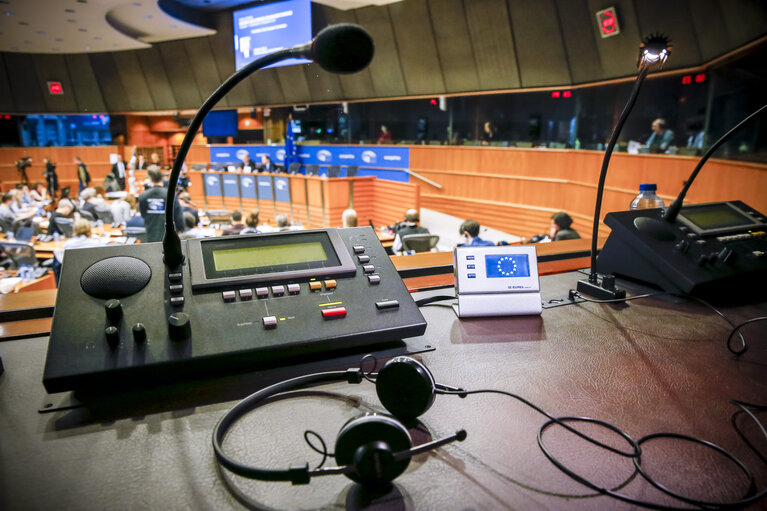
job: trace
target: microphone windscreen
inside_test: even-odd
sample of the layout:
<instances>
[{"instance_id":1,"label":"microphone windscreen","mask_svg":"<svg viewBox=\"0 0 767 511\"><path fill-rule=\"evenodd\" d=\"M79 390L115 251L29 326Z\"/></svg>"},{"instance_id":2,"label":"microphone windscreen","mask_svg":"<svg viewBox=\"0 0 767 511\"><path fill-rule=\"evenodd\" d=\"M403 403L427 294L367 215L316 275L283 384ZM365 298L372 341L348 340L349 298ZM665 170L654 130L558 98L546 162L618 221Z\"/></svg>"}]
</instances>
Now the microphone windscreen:
<instances>
[{"instance_id":1,"label":"microphone windscreen","mask_svg":"<svg viewBox=\"0 0 767 511\"><path fill-rule=\"evenodd\" d=\"M311 59L327 71L335 73L355 73L365 68L373 58L374 52L374 41L364 28L354 24L336 24L324 28L312 41L310 51Z\"/></svg>"}]
</instances>

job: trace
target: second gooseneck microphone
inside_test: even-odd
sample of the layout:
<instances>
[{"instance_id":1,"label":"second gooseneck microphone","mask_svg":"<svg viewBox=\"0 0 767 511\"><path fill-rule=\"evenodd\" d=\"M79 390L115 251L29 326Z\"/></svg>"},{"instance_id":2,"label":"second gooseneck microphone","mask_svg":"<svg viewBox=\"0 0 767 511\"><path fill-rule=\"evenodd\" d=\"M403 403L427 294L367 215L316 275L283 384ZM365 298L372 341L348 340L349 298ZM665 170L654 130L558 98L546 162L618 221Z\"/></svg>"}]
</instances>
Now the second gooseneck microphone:
<instances>
[{"instance_id":1,"label":"second gooseneck microphone","mask_svg":"<svg viewBox=\"0 0 767 511\"><path fill-rule=\"evenodd\" d=\"M306 58L315 62L326 71L346 74L361 71L370 63L374 54L374 44L372 38L362 27L352 24L339 24L326 27L311 42L304 45L272 53L254 61L229 77L202 105L193 119L181 144L170 174L166 202L166 223L163 243L164 263L171 268L175 268L182 264L184 259L181 249L181 243L174 226L174 208L177 183L182 166L194 138L208 112L233 88L252 73L262 68L283 60L293 58Z\"/></svg>"}]
</instances>

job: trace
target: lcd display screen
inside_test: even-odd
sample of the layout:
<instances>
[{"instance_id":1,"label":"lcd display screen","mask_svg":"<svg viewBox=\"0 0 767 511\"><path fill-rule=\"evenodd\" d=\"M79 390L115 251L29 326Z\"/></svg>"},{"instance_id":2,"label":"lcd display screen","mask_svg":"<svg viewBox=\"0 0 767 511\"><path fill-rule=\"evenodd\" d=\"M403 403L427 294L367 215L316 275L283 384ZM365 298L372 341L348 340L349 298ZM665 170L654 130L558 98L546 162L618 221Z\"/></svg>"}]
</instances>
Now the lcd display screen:
<instances>
[{"instance_id":1,"label":"lcd display screen","mask_svg":"<svg viewBox=\"0 0 767 511\"><path fill-rule=\"evenodd\" d=\"M309 242L284 245L256 246L212 251L214 266L217 272L268 267L284 265L327 261L328 257L321 242Z\"/></svg>"},{"instance_id":2,"label":"lcd display screen","mask_svg":"<svg viewBox=\"0 0 767 511\"><path fill-rule=\"evenodd\" d=\"M493 255L485 255L486 274L487 278L505 278L526 277L530 276L529 260L527 254L495 254Z\"/></svg>"},{"instance_id":3,"label":"lcd display screen","mask_svg":"<svg viewBox=\"0 0 767 511\"><path fill-rule=\"evenodd\" d=\"M679 215L703 231L705 231L752 225L755 221L739 212L726 204L711 204L713 205L697 206L684 209Z\"/></svg>"},{"instance_id":4,"label":"lcd display screen","mask_svg":"<svg viewBox=\"0 0 767 511\"><path fill-rule=\"evenodd\" d=\"M234 44L237 71L254 60L276 51L286 49L307 43L312 39L311 6L310 0L286 0L257 6L233 12ZM274 67L311 62L304 59L289 59L267 67Z\"/></svg>"}]
</instances>

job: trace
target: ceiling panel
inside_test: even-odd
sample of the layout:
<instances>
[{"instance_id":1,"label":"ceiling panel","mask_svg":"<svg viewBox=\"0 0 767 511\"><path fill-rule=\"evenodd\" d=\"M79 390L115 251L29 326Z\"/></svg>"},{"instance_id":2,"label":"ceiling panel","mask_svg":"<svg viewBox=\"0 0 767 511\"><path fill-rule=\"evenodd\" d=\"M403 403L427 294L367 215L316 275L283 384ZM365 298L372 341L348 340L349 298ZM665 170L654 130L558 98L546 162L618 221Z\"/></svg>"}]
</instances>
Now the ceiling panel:
<instances>
[{"instance_id":1,"label":"ceiling panel","mask_svg":"<svg viewBox=\"0 0 767 511\"><path fill-rule=\"evenodd\" d=\"M186 51L186 47L183 41L175 41L158 44L163 63L167 73L175 99L179 109L198 109L202 102L202 98L196 82L189 56Z\"/></svg>"},{"instance_id":2,"label":"ceiling panel","mask_svg":"<svg viewBox=\"0 0 767 511\"><path fill-rule=\"evenodd\" d=\"M279 67L275 69L277 78L284 95L284 100L289 103L302 102L307 102L311 101L311 96L305 73L303 64Z\"/></svg>"},{"instance_id":3,"label":"ceiling panel","mask_svg":"<svg viewBox=\"0 0 767 511\"><path fill-rule=\"evenodd\" d=\"M188 55L193 56L191 59L192 67L196 82L199 88L203 101L213 93L221 84L226 77L221 77L216 66L214 57L209 37L189 39L184 41ZM228 97L225 96L219 103L220 106L229 106Z\"/></svg>"},{"instance_id":4,"label":"ceiling panel","mask_svg":"<svg viewBox=\"0 0 767 511\"><path fill-rule=\"evenodd\" d=\"M0 113L15 112L15 106L11 91L5 64L5 54L0 51Z\"/></svg>"},{"instance_id":5,"label":"ceiling panel","mask_svg":"<svg viewBox=\"0 0 767 511\"><path fill-rule=\"evenodd\" d=\"M344 95L340 80L339 75L325 71L317 64L312 63L306 65L300 66L304 73L309 88L310 96L312 101L326 101L339 99L343 99Z\"/></svg>"},{"instance_id":6,"label":"ceiling panel","mask_svg":"<svg viewBox=\"0 0 767 511\"><path fill-rule=\"evenodd\" d=\"M276 69L266 69L255 73L245 80L252 86L254 100L248 105L258 105L281 104L286 102L285 95Z\"/></svg>"},{"instance_id":7,"label":"ceiling panel","mask_svg":"<svg viewBox=\"0 0 767 511\"><path fill-rule=\"evenodd\" d=\"M100 90L106 106L109 112L119 112L131 110L128 96L121 79L112 53L92 53L89 57L93 71L97 79Z\"/></svg>"},{"instance_id":8,"label":"ceiling panel","mask_svg":"<svg viewBox=\"0 0 767 511\"><path fill-rule=\"evenodd\" d=\"M736 45L742 45L765 34L767 26L767 3L763 0L719 0L721 11L723 15L723 21L728 33L730 40ZM705 37L704 33L701 37Z\"/></svg>"},{"instance_id":9,"label":"ceiling panel","mask_svg":"<svg viewBox=\"0 0 767 511\"><path fill-rule=\"evenodd\" d=\"M388 7L391 18L399 56L408 95L432 94L446 91L445 85L436 48L435 37L432 28L432 23L426 0L407 0L409 1L392 4Z\"/></svg>"},{"instance_id":10,"label":"ceiling panel","mask_svg":"<svg viewBox=\"0 0 767 511\"><path fill-rule=\"evenodd\" d=\"M114 52L114 58L120 78L126 91L131 91L128 95L128 100L131 111L146 111L158 109L155 105L137 55L137 51Z\"/></svg>"},{"instance_id":11,"label":"ceiling panel","mask_svg":"<svg viewBox=\"0 0 767 511\"><path fill-rule=\"evenodd\" d=\"M222 82L229 78L235 71L235 62L233 38L233 23L231 14L227 13L217 17L217 22L216 26L217 34L207 38L211 47L212 52L215 57L215 65ZM248 79L244 83L237 84L226 96L226 101L229 106L244 106L256 104L252 85Z\"/></svg>"},{"instance_id":12,"label":"ceiling panel","mask_svg":"<svg viewBox=\"0 0 767 511\"><path fill-rule=\"evenodd\" d=\"M698 46L703 60L710 60L722 53L723 48L728 48L733 46L728 34L726 26L722 21L723 17L719 0L688 0L687 3L691 19L695 32Z\"/></svg>"},{"instance_id":13,"label":"ceiling panel","mask_svg":"<svg viewBox=\"0 0 767 511\"><path fill-rule=\"evenodd\" d=\"M582 83L602 79L605 75L601 63L601 57L597 48L597 40L600 36L594 31L593 24L596 15L589 12L586 0L557 0L557 11L573 84Z\"/></svg>"},{"instance_id":14,"label":"ceiling panel","mask_svg":"<svg viewBox=\"0 0 767 511\"><path fill-rule=\"evenodd\" d=\"M521 79L521 87L532 87L570 83L571 79L562 36L558 25L557 12L554 0L538 0L534 2L527 0L507 0L511 17L512 29ZM541 62L547 62L544 67Z\"/></svg>"},{"instance_id":15,"label":"ceiling panel","mask_svg":"<svg viewBox=\"0 0 767 511\"><path fill-rule=\"evenodd\" d=\"M621 77L636 74L636 59L641 38L637 23L634 6L632 0L588 0L588 8L590 16L590 23L605 74L605 77ZM596 20L596 12L611 6L615 6L621 32L618 35L606 38L601 38Z\"/></svg>"},{"instance_id":16,"label":"ceiling panel","mask_svg":"<svg viewBox=\"0 0 767 511\"><path fill-rule=\"evenodd\" d=\"M440 65L442 71L446 92L454 92L473 91L479 89L479 83L472 45L467 26L463 0L429 0L428 4Z\"/></svg>"},{"instance_id":17,"label":"ceiling panel","mask_svg":"<svg viewBox=\"0 0 767 511\"><path fill-rule=\"evenodd\" d=\"M155 46L149 49L136 51L137 58L149 87L149 92L156 109L161 110L177 110L178 106L159 51Z\"/></svg>"},{"instance_id":18,"label":"ceiling panel","mask_svg":"<svg viewBox=\"0 0 767 511\"><path fill-rule=\"evenodd\" d=\"M506 0L472 0L465 2L465 8L481 89L487 90L513 88L519 87L520 83L515 49L512 37Z\"/></svg>"},{"instance_id":19,"label":"ceiling panel","mask_svg":"<svg viewBox=\"0 0 767 511\"><path fill-rule=\"evenodd\" d=\"M66 55L65 57L69 72L69 75L79 112L94 112L99 113L108 111L104 102L98 82L87 54L77 54L75 55Z\"/></svg>"},{"instance_id":20,"label":"ceiling panel","mask_svg":"<svg viewBox=\"0 0 767 511\"><path fill-rule=\"evenodd\" d=\"M45 112L46 108L41 91L40 82L37 76L36 70L36 66L30 64L30 59L34 59L38 55L31 55L16 53L6 53L4 56L10 83L11 92L16 106L15 111L24 113L27 112Z\"/></svg>"},{"instance_id":21,"label":"ceiling panel","mask_svg":"<svg viewBox=\"0 0 767 511\"><path fill-rule=\"evenodd\" d=\"M39 81L38 87L39 87L48 112L77 112L78 110L72 85L64 56L60 55L39 55L33 60L36 68ZM59 95L52 95L48 93L47 84L50 81L57 81L62 83L63 90L63 94Z\"/></svg>"},{"instance_id":22,"label":"ceiling panel","mask_svg":"<svg viewBox=\"0 0 767 511\"><path fill-rule=\"evenodd\" d=\"M344 75L337 75L341 88L343 98L348 99L375 97L372 75L369 67L357 73ZM353 23L365 26L365 24L359 21L356 16L354 11L343 11L323 6L316 15L313 14L315 22L325 23L329 25L337 23ZM378 41L374 40L376 45L375 54L379 52L378 45ZM376 57L374 54L374 62Z\"/></svg>"},{"instance_id":23,"label":"ceiling panel","mask_svg":"<svg viewBox=\"0 0 767 511\"><path fill-rule=\"evenodd\" d=\"M389 13L386 7L369 7L355 11L360 24L367 29L375 41L375 55L369 67L374 91L368 91L368 97L402 96L407 95L407 90L403 76L400 60Z\"/></svg>"},{"instance_id":24,"label":"ceiling panel","mask_svg":"<svg viewBox=\"0 0 767 511\"><path fill-rule=\"evenodd\" d=\"M669 69L691 66L701 62L701 53L697 42L693 23L679 23L679 20L688 20L691 16L686 2L676 2L654 3L638 1L636 7L640 37L644 38L651 34L659 32L670 37L672 41L672 52L664 68Z\"/></svg>"}]
</instances>

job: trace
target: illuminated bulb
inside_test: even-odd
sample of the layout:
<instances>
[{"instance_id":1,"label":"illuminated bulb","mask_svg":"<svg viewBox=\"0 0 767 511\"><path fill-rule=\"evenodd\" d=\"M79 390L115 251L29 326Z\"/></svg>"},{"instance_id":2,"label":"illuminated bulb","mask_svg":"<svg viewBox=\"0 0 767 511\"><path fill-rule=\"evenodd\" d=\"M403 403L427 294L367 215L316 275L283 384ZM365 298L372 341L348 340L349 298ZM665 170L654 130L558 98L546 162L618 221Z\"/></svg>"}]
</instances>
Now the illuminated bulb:
<instances>
[{"instance_id":1,"label":"illuminated bulb","mask_svg":"<svg viewBox=\"0 0 767 511\"><path fill-rule=\"evenodd\" d=\"M647 66L658 63L662 67L670 54L672 46L668 37L662 34L658 33L649 36L644 39L640 45L637 63L637 67Z\"/></svg>"}]
</instances>

